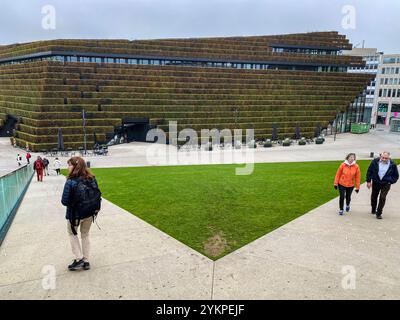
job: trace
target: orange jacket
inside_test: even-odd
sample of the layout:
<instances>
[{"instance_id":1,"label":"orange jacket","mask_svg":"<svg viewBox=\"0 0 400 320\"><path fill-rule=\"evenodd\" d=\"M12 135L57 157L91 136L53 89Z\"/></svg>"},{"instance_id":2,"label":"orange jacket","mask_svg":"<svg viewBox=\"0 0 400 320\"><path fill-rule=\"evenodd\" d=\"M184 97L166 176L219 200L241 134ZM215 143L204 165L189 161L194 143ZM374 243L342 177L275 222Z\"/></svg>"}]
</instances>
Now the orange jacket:
<instances>
[{"instance_id":1,"label":"orange jacket","mask_svg":"<svg viewBox=\"0 0 400 320\"><path fill-rule=\"evenodd\" d=\"M339 167L336 174L334 184L336 186L340 184L341 185L345 187L354 187L354 185L357 190L360 188L360 179L361 175L360 170L358 164L354 163L350 165L346 162L343 162Z\"/></svg>"}]
</instances>

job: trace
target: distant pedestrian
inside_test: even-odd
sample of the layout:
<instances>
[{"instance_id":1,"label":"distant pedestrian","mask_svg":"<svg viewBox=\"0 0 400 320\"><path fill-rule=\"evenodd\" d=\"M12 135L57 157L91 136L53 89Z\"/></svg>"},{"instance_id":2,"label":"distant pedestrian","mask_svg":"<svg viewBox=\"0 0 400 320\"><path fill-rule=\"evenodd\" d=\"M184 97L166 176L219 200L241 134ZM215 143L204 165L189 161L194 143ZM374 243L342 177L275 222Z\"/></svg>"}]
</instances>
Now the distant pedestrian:
<instances>
[{"instance_id":1,"label":"distant pedestrian","mask_svg":"<svg viewBox=\"0 0 400 320\"><path fill-rule=\"evenodd\" d=\"M16 159L17 161L18 166L21 166L22 164L22 156L19 154L18 154Z\"/></svg>"},{"instance_id":2,"label":"distant pedestrian","mask_svg":"<svg viewBox=\"0 0 400 320\"><path fill-rule=\"evenodd\" d=\"M68 176L64 188L61 201L63 205L67 207L66 213L67 225L67 229L74 257L74 261L68 267L69 271L82 270L90 270L89 260L90 256L90 248L89 233L91 225L100 209L101 203L101 194L96 180L94 176L87 167L84 159L80 157L73 157L68 160ZM77 233L78 226L80 229L82 246L81 246Z\"/></svg>"},{"instance_id":3,"label":"distant pedestrian","mask_svg":"<svg viewBox=\"0 0 400 320\"><path fill-rule=\"evenodd\" d=\"M55 158L54 162L54 166L57 176L60 175L61 162L60 161L58 158Z\"/></svg>"},{"instance_id":4,"label":"distant pedestrian","mask_svg":"<svg viewBox=\"0 0 400 320\"><path fill-rule=\"evenodd\" d=\"M350 211L351 196L354 189L354 187L357 194L360 188L360 179L361 175L359 166L356 162L356 155L353 153L349 153L346 157L345 161L340 165L337 171L334 182L334 188L339 190L340 197L339 198L339 215L343 215L344 211L344 202L346 199L346 212Z\"/></svg>"},{"instance_id":5,"label":"distant pedestrian","mask_svg":"<svg viewBox=\"0 0 400 320\"><path fill-rule=\"evenodd\" d=\"M44 165L41 157L39 155L33 165L35 172L36 170L37 177L37 181L42 182L43 182L43 177Z\"/></svg>"},{"instance_id":6,"label":"distant pedestrian","mask_svg":"<svg viewBox=\"0 0 400 320\"><path fill-rule=\"evenodd\" d=\"M44 169L44 173L47 177L49 175L49 171L48 168L49 164L49 160L47 158L43 158L42 162L43 161Z\"/></svg>"},{"instance_id":7,"label":"distant pedestrian","mask_svg":"<svg viewBox=\"0 0 400 320\"><path fill-rule=\"evenodd\" d=\"M30 162L31 154L28 152L27 151L26 157L27 163L30 164Z\"/></svg>"},{"instance_id":8,"label":"distant pedestrian","mask_svg":"<svg viewBox=\"0 0 400 320\"><path fill-rule=\"evenodd\" d=\"M399 174L397 166L390 158L390 153L386 151L380 154L380 157L373 160L372 161L368 169L367 176L366 180L368 189L372 187L371 202L371 213L376 215L376 219L382 219L382 215L386 200L387 195L391 187L391 185L396 183L399 178ZM379 205L378 202L378 195L379 197Z\"/></svg>"}]
</instances>

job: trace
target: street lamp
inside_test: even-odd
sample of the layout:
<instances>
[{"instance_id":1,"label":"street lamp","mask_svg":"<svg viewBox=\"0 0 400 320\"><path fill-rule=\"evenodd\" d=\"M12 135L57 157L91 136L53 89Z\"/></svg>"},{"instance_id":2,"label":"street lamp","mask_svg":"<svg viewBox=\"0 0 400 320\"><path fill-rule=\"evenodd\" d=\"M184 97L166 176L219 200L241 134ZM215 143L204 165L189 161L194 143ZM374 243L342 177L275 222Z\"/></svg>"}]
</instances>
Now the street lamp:
<instances>
[{"instance_id":1,"label":"street lamp","mask_svg":"<svg viewBox=\"0 0 400 320\"><path fill-rule=\"evenodd\" d=\"M87 150L86 133L86 116L84 108L82 111L83 126L84 140L84 153L86 156Z\"/></svg>"},{"instance_id":2,"label":"street lamp","mask_svg":"<svg viewBox=\"0 0 400 320\"><path fill-rule=\"evenodd\" d=\"M339 111L337 111L335 125L334 140L335 142L336 140L336 136L338 128L339 116L340 116Z\"/></svg>"}]
</instances>

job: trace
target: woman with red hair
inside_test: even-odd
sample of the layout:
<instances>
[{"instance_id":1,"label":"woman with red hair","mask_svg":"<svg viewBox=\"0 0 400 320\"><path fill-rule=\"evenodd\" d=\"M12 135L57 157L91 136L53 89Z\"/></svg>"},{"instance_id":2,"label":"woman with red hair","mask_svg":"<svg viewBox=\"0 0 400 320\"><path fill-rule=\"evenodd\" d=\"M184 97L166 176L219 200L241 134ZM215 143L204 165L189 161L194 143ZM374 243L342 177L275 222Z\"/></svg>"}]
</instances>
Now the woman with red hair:
<instances>
[{"instance_id":1,"label":"woman with red hair","mask_svg":"<svg viewBox=\"0 0 400 320\"><path fill-rule=\"evenodd\" d=\"M68 220L67 229L70 240L72 251L75 258L71 265L67 268L72 271L79 270L90 270L89 260L90 254L90 246L89 233L91 225L100 209L101 199L101 194L96 180L93 174L89 170L84 159L80 157L73 157L68 160L68 174L61 201L63 205L67 207L66 214L66 219ZM82 246L79 240L76 229L80 228Z\"/></svg>"}]
</instances>

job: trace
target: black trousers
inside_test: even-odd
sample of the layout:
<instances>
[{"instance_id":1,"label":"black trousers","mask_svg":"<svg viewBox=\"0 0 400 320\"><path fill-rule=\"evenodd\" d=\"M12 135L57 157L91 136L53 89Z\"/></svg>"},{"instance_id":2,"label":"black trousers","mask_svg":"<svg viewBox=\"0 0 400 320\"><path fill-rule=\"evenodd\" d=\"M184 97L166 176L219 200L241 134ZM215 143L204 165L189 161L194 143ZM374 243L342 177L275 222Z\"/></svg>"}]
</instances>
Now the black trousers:
<instances>
[{"instance_id":1,"label":"black trousers","mask_svg":"<svg viewBox=\"0 0 400 320\"><path fill-rule=\"evenodd\" d=\"M391 185L390 184L386 184L372 183L372 187L371 202L372 212L376 212L377 215L381 215L386 201L386 197L391 187ZM379 197L379 205L378 202L378 195Z\"/></svg>"},{"instance_id":2,"label":"black trousers","mask_svg":"<svg viewBox=\"0 0 400 320\"><path fill-rule=\"evenodd\" d=\"M344 201L346 198L346 206L349 206L351 201L351 196L354 189L354 187L345 187L339 184L338 187L340 196L339 199L339 206L340 210L343 210L344 208Z\"/></svg>"}]
</instances>

